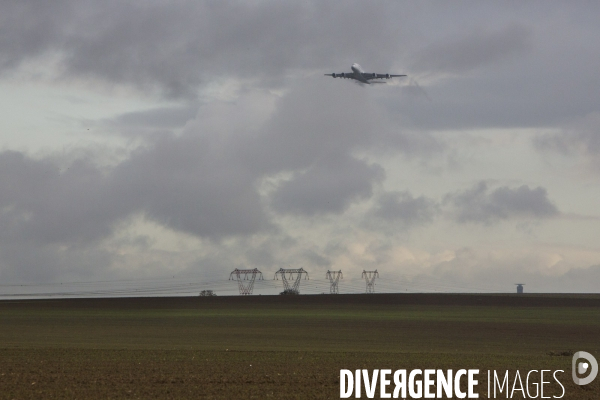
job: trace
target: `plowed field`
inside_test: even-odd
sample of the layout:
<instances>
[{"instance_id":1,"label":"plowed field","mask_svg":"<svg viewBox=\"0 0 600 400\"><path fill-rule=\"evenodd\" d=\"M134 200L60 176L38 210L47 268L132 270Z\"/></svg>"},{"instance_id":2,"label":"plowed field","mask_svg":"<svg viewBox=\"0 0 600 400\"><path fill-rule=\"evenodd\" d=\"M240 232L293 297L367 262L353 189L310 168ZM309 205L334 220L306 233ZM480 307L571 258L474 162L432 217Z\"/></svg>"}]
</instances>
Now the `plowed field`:
<instances>
[{"instance_id":1,"label":"plowed field","mask_svg":"<svg viewBox=\"0 0 600 400\"><path fill-rule=\"evenodd\" d=\"M0 302L0 399L78 398L82 399L133 398L217 398L221 399L272 398L339 398L339 369L477 368L482 371L478 388L483 399L487 384L485 370L563 369L561 380L566 390L565 399L600 399L600 378L585 387L575 386L571 379L571 357L556 355L563 352L583 350L592 353L600 360L600 296L488 295L376 295L283 296L36 300ZM560 386L549 385L545 395L561 394Z\"/></svg>"}]
</instances>

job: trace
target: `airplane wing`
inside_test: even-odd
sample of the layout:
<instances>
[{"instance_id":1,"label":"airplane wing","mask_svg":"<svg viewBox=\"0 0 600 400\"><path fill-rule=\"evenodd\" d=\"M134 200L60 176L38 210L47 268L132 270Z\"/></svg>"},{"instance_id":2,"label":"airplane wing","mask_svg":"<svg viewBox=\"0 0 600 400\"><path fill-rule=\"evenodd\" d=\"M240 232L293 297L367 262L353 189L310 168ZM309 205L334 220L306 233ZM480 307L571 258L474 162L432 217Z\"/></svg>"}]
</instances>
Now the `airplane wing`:
<instances>
[{"instance_id":1,"label":"airplane wing","mask_svg":"<svg viewBox=\"0 0 600 400\"><path fill-rule=\"evenodd\" d=\"M339 73L323 74L326 76L330 76L334 78L342 78L355 79L354 74L353 72L347 72L343 73Z\"/></svg>"},{"instance_id":2,"label":"airplane wing","mask_svg":"<svg viewBox=\"0 0 600 400\"><path fill-rule=\"evenodd\" d=\"M369 73L363 73L363 77L368 80L375 79L388 79L396 77L404 77L408 75L387 74Z\"/></svg>"}]
</instances>

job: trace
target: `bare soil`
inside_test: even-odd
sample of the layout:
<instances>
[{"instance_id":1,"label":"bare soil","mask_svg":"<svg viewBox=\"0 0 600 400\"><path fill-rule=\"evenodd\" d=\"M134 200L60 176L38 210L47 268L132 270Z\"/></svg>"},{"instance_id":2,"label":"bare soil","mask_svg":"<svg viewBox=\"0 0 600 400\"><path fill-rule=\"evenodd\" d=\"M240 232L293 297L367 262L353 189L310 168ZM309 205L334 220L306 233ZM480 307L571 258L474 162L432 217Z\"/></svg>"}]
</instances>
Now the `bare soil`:
<instances>
[{"instance_id":1,"label":"bare soil","mask_svg":"<svg viewBox=\"0 0 600 400\"><path fill-rule=\"evenodd\" d=\"M311 398L322 399L339 398L339 369L477 368L481 370L479 388L482 399L487 387L486 369L507 370L562 369L561 381L566 389L565 399L600 399L600 378L586 387L575 386L571 379L571 358L568 351L586 350L600 359L600 297L592 295L433 295L378 294L372 295L263 296L90 299L0 301L0 399L38 399L55 398L84 399L133 398L152 399L216 398L220 399ZM550 385L545 395L561 395L559 385Z\"/></svg>"}]
</instances>

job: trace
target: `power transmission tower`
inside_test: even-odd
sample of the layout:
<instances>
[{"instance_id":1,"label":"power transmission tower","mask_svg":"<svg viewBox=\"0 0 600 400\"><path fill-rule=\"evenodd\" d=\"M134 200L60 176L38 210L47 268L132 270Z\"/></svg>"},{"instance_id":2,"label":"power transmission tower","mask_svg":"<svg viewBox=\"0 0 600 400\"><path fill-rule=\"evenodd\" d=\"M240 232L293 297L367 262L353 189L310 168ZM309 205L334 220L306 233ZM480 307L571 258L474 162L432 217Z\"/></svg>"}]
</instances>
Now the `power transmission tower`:
<instances>
[{"instance_id":1,"label":"power transmission tower","mask_svg":"<svg viewBox=\"0 0 600 400\"><path fill-rule=\"evenodd\" d=\"M263 279L262 274L263 273L256 268L252 269L241 270L236 268L233 272L231 272L229 280L237 280L239 288L240 295L251 295L253 291L254 282L257 275L261 281Z\"/></svg>"},{"instance_id":2,"label":"power transmission tower","mask_svg":"<svg viewBox=\"0 0 600 400\"><path fill-rule=\"evenodd\" d=\"M338 282L340 278L343 279L342 273L340 269L340 271L330 271L328 270L326 274L326 279L330 279L330 294L339 294L338 287Z\"/></svg>"},{"instance_id":3,"label":"power transmission tower","mask_svg":"<svg viewBox=\"0 0 600 400\"><path fill-rule=\"evenodd\" d=\"M298 269L286 269L280 268L275 274L274 279L278 279L278 273L281 277L284 285L284 292L280 294L288 294L295 295L299 294L299 287L302 276L305 275L305 279L309 279L308 276L308 272L302 268Z\"/></svg>"},{"instance_id":4,"label":"power transmission tower","mask_svg":"<svg viewBox=\"0 0 600 400\"><path fill-rule=\"evenodd\" d=\"M362 277L365 279L366 283L366 292L367 294L376 292L374 290L374 284L375 278L379 277L378 271L377 270L373 271L369 271L363 270Z\"/></svg>"}]
</instances>

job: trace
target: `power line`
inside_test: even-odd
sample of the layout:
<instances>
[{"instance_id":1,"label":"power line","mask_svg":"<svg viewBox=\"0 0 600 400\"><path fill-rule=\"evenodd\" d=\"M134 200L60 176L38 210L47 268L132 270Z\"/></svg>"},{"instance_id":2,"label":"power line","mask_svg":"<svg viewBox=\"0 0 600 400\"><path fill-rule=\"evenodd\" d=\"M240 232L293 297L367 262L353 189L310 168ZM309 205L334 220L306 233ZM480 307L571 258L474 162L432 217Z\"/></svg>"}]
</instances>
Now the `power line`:
<instances>
[{"instance_id":1,"label":"power line","mask_svg":"<svg viewBox=\"0 0 600 400\"><path fill-rule=\"evenodd\" d=\"M212 290L217 293L231 294L236 293L227 279L185 280L174 278L128 279L47 283L43 284L8 284L0 285L0 298L80 297L111 297L181 295L196 295L202 290ZM420 275L410 279L405 277L388 277L378 283L378 293L437 293L468 292L478 293L487 292L507 292L503 284L477 285L469 285L465 283L445 280L439 278ZM374 289L375 271L363 271L363 280L351 279L340 282L342 271L328 271L324 280L314 280L304 285L303 291L308 294L327 293L364 293L366 283L368 293L371 280L373 293ZM280 269L275 276L282 278L286 290L299 291L301 276L308 277L307 271L301 269ZM267 291L273 294L277 292L277 285L272 281L257 280L253 283L250 272L244 284L252 283L249 293L255 290ZM239 275L243 282L245 276ZM244 270L237 270L242 274ZM259 276L259 270L255 276Z\"/></svg>"}]
</instances>

